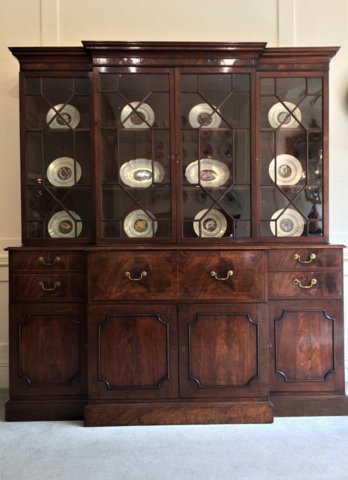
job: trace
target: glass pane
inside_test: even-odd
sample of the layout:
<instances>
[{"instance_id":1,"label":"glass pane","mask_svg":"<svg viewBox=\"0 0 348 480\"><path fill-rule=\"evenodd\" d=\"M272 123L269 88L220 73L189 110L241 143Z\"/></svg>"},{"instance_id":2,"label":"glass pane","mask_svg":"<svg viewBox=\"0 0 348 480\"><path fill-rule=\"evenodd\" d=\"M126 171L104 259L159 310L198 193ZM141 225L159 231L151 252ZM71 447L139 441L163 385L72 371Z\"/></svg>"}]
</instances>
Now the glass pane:
<instances>
[{"instance_id":1,"label":"glass pane","mask_svg":"<svg viewBox=\"0 0 348 480\"><path fill-rule=\"evenodd\" d=\"M29 238L44 239L59 238L63 239L90 238L92 233L91 204L91 141L89 129L90 119L90 78L46 78L34 77L25 79L26 135L27 189L26 193L27 209L27 230Z\"/></svg>"},{"instance_id":2,"label":"glass pane","mask_svg":"<svg viewBox=\"0 0 348 480\"><path fill-rule=\"evenodd\" d=\"M59 238L63 239L84 238L91 236L91 199L90 190L85 188L75 188L70 190L58 188L43 186L28 187L27 219L29 231L37 237L40 232L41 238Z\"/></svg>"},{"instance_id":3,"label":"glass pane","mask_svg":"<svg viewBox=\"0 0 348 480\"><path fill-rule=\"evenodd\" d=\"M261 208L261 236L302 236L323 235L322 214L322 177L323 163L322 78L261 78L260 118L261 186L262 203Z\"/></svg>"},{"instance_id":4,"label":"glass pane","mask_svg":"<svg viewBox=\"0 0 348 480\"><path fill-rule=\"evenodd\" d=\"M248 74L182 74L181 79L181 111L182 139L183 228L182 233L185 238L222 238L249 237L251 233L250 224L251 215L250 208L250 78Z\"/></svg>"},{"instance_id":5,"label":"glass pane","mask_svg":"<svg viewBox=\"0 0 348 480\"><path fill-rule=\"evenodd\" d=\"M171 149L169 123L169 78L167 74L143 74L101 73L99 78L101 119L100 124L100 144L102 187L102 234L104 238L122 239L131 238L168 238L172 235L171 222L170 157Z\"/></svg>"}]
</instances>

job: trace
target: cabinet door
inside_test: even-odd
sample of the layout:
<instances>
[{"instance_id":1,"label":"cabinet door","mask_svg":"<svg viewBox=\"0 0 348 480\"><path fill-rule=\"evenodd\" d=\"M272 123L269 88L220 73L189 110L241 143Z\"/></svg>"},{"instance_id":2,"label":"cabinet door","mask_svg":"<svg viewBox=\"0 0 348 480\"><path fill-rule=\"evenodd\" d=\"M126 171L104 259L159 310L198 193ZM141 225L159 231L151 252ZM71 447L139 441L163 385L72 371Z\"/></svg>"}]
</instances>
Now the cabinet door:
<instances>
[{"instance_id":1,"label":"cabinet door","mask_svg":"<svg viewBox=\"0 0 348 480\"><path fill-rule=\"evenodd\" d=\"M230 242L232 238L251 238L251 170L250 166L251 148L251 122L253 106L250 101L252 80L250 72L233 73L227 67L222 70L201 70L183 69L180 76L180 97L181 111L180 126L182 169L182 222L179 236L186 240L210 242L219 237L221 241Z\"/></svg>"},{"instance_id":2,"label":"cabinet door","mask_svg":"<svg viewBox=\"0 0 348 480\"><path fill-rule=\"evenodd\" d=\"M261 236L274 238L295 237L318 239L327 237L326 210L327 201L324 180L328 151L324 141L325 135L326 77L320 74L275 76L263 73L260 79L260 140L261 174Z\"/></svg>"},{"instance_id":3,"label":"cabinet door","mask_svg":"<svg viewBox=\"0 0 348 480\"><path fill-rule=\"evenodd\" d=\"M270 302L270 316L271 340L274 345L272 352L271 381L271 390L277 392L344 392L343 351L343 314L341 301L308 301Z\"/></svg>"},{"instance_id":4,"label":"cabinet door","mask_svg":"<svg viewBox=\"0 0 348 480\"><path fill-rule=\"evenodd\" d=\"M11 395L15 397L49 395L77 395L86 393L85 338L85 327L84 308L78 305L60 304L43 305L31 304L23 304L10 307L10 361Z\"/></svg>"},{"instance_id":5,"label":"cabinet door","mask_svg":"<svg viewBox=\"0 0 348 480\"><path fill-rule=\"evenodd\" d=\"M179 312L180 317L179 352L180 380L180 397L237 397L266 396L268 392L267 345L267 314L265 305L249 304L242 305L218 304L216 305L189 305L181 306Z\"/></svg>"},{"instance_id":6,"label":"cabinet door","mask_svg":"<svg viewBox=\"0 0 348 480\"><path fill-rule=\"evenodd\" d=\"M91 177L90 92L90 80L88 74L81 73L72 74L68 77L56 74L52 76L26 76L22 78L23 86L22 152L23 178L23 236L27 243L40 240L69 242L86 241L92 239Z\"/></svg>"},{"instance_id":7,"label":"cabinet door","mask_svg":"<svg viewBox=\"0 0 348 480\"><path fill-rule=\"evenodd\" d=\"M118 398L122 399L143 398L165 398L177 396L177 332L176 307L172 306L146 305L136 305L119 307L111 306L91 306L89 322L89 397L93 399L107 399Z\"/></svg>"},{"instance_id":8,"label":"cabinet door","mask_svg":"<svg viewBox=\"0 0 348 480\"><path fill-rule=\"evenodd\" d=\"M96 156L100 158L101 198L101 221L98 227L98 235L101 239L111 241L143 242L144 238L165 241L173 237L172 219L171 162L171 130L173 110L172 105L173 99L170 87L172 81L169 69L142 69L106 68L97 69L96 81L98 130Z\"/></svg>"}]
</instances>

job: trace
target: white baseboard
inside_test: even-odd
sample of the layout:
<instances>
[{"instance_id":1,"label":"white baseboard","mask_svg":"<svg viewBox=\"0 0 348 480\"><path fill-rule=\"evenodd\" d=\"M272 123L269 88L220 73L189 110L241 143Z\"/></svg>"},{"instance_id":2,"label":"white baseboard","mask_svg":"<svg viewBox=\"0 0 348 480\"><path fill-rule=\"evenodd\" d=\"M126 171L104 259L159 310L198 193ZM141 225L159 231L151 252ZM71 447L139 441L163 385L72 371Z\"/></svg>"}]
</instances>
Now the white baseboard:
<instances>
[{"instance_id":1,"label":"white baseboard","mask_svg":"<svg viewBox=\"0 0 348 480\"><path fill-rule=\"evenodd\" d=\"M0 389L8 389L9 385L9 348L8 343L1 343L0 346Z\"/></svg>"}]
</instances>

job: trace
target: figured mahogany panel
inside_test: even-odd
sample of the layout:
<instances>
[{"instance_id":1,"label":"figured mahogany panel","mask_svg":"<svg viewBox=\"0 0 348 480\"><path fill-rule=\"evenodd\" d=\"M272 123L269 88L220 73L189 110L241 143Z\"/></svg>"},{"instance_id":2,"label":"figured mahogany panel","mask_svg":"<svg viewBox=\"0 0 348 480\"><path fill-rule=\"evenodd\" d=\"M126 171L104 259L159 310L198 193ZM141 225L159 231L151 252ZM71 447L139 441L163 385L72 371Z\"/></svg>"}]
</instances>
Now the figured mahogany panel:
<instances>
[{"instance_id":1,"label":"figured mahogany panel","mask_svg":"<svg viewBox=\"0 0 348 480\"><path fill-rule=\"evenodd\" d=\"M11 296L13 300L36 301L59 301L66 302L82 300L85 298L85 279L83 275L75 274L49 274L40 273L36 274L16 274L11 277Z\"/></svg>"},{"instance_id":2,"label":"figured mahogany panel","mask_svg":"<svg viewBox=\"0 0 348 480\"><path fill-rule=\"evenodd\" d=\"M71 252L59 250L41 250L39 249L34 251L13 251L10 253L11 257L11 267L14 272L24 271L31 272L35 271L49 273L51 272L84 271L84 256L82 252Z\"/></svg>"},{"instance_id":3,"label":"figured mahogany panel","mask_svg":"<svg viewBox=\"0 0 348 480\"><path fill-rule=\"evenodd\" d=\"M91 282L91 294L93 300L107 300L168 299L177 298L177 268L176 253L172 252L93 252L90 261L91 272L90 276Z\"/></svg>"},{"instance_id":4,"label":"figured mahogany panel","mask_svg":"<svg viewBox=\"0 0 348 480\"><path fill-rule=\"evenodd\" d=\"M280 270L308 270L326 268L335 268L339 269L342 268L342 256L341 249L309 248L297 248L295 249L289 248L287 249L275 249L270 251L268 261L269 270L273 271Z\"/></svg>"},{"instance_id":5,"label":"figured mahogany panel","mask_svg":"<svg viewBox=\"0 0 348 480\"><path fill-rule=\"evenodd\" d=\"M198 313L196 319L189 324L190 360L190 380L196 382L200 389L206 386L247 386L258 373L257 356L257 325L248 314L208 315Z\"/></svg>"},{"instance_id":6,"label":"figured mahogany panel","mask_svg":"<svg viewBox=\"0 0 348 480\"><path fill-rule=\"evenodd\" d=\"M329 271L324 272L312 271L305 272L301 271L287 272L271 272L269 275L269 297L273 299L292 298L300 298L304 299L311 298L342 298L342 276L340 271Z\"/></svg>"},{"instance_id":7,"label":"figured mahogany panel","mask_svg":"<svg viewBox=\"0 0 348 480\"><path fill-rule=\"evenodd\" d=\"M275 342L276 346L275 361L275 367L276 373L282 375L285 382L296 381L325 381L326 377L334 371L334 319L323 311L283 311L282 316L275 321Z\"/></svg>"},{"instance_id":8,"label":"figured mahogany panel","mask_svg":"<svg viewBox=\"0 0 348 480\"><path fill-rule=\"evenodd\" d=\"M260 389L261 382L260 377L265 374L263 359L265 349L260 350L260 344L267 329L267 318L259 319L258 305L246 305L244 309L241 305L219 305L215 306L189 305L180 307L180 388L181 396L251 396Z\"/></svg>"},{"instance_id":9,"label":"figured mahogany panel","mask_svg":"<svg viewBox=\"0 0 348 480\"><path fill-rule=\"evenodd\" d=\"M160 388L161 383L168 379L168 325L161 318L159 314L148 314L140 315L124 314L107 316L98 327L99 361L99 380L104 382L108 389L127 388Z\"/></svg>"},{"instance_id":10,"label":"figured mahogany panel","mask_svg":"<svg viewBox=\"0 0 348 480\"><path fill-rule=\"evenodd\" d=\"M275 391L302 392L344 392L343 357L343 326L342 301L318 301L312 302L299 301L277 302L270 303L271 328L270 334L274 346L271 372L271 390Z\"/></svg>"},{"instance_id":11,"label":"figured mahogany panel","mask_svg":"<svg viewBox=\"0 0 348 480\"><path fill-rule=\"evenodd\" d=\"M180 288L180 295L186 299L210 299L248 301L262 301L265 297L265 259L264 252L260 251L248 251L228 252L215 250L217 251L186 251L180 252L179 276Z\"/></svg>"},{"instance_id":12,"label":"figured mahogany panel","mask_svg":"<svg viewBox=\"0 0 348 480\"><path fill-rule=\"evenodd\" d=\"M92 308L92 312L90 328L90 391L91 395L104 398L163 397L169 396L173 386L176 391L176 368L172 361L176 354L176 330L175 307L171 306L141 306L137 305L119 308L114 306L97 308Z\"/></svg>"},{"instance_id":13,"label":"figured mahogany panel","mask_svg":"<svg viewBox=\"0 0 348 480\"><path fill-rule=\"evenodd\" d=\"M42 305L23 304L11 307L10 337L11 353L10 367L12 380L11 385L11 393L16 396L65 395L75 395L85 393L85 380L86 376L83 345L85 340L84 308L78 305L58 304Z\"/></svg>"}]
</instances>

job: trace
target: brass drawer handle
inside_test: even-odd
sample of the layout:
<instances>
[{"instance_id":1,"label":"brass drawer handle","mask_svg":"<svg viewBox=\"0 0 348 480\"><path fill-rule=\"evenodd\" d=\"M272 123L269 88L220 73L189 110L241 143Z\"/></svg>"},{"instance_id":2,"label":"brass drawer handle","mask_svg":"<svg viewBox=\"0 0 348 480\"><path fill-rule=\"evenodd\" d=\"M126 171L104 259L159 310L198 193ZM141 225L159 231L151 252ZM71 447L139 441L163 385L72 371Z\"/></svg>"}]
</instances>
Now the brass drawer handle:
<instances>
[{"instance_id":1,"label":"brass drawer handle","mask_svg":"<svg viewBox=\"0 0 348 480\"><path fill-rule=\"evenodd\" d=\"M309 289L318 284L317 279L313 278L313 280L312 278L309 285L303 285L299 279L295 278L293 281L293 283L303 289Z\"/></svg>"},{"instance_id":2,"label":"brass drawer handle","mask_svg":"<svg viewBox=\"0 0 348 480\"><path fill-rule=\"evenodd\" d=\"M59 281L54 282L53 286L51 287L46 287L43 281L39 281L38 284L38 286L40 286L42 290L46 292L50 292L54 291L62 286L61 282Z\"/></svg>"},{"instance_id":3,"label":"brass drawer handle","mask_svg":"<svg viewBox=\"0 0 348 480\"><path fill-rule=\"evenodd\" d=\"M52 266L56 264L56 263L60 263L61 259L61 257L57 256L51 261L46 261L43 256L40 256L38 259L39 263L40 263L45 266Z\"/></svg>"},{"instance_id":4,"label":"brass drawer handle","mask_svg":"<svg viewBox=\"0 0 348 480\"><path fill-rule=\"evenodd\" d=\"M143 271L141 272L139 277L135 277L135 278L132 277L130 272L129 271L125 271L127 272L124 272L124 277L132 281L140 281L148 275L147 271Z\"/></svg>"},{"instance_id":5,"label":"brass drawer handle","mask_svg":"<svg viewBox=\"0 0 348 480\"><path fill-rule=\"evenodd\" d=\"M233 274L233 272L232 270L228 270L226 276L227 277L219 277L216 271L211 271L209 275L217 280L221 281L225 281L229 279Z\"/></svg>"},{"instance_id":6,"label":"brass drawer handle","mask_svg":"<svg viewBox=\"0 0 348 480\"><path fill-rule=\"evenodd\" d=\"M302 260L300 254L296 253L295 253L293 258L299 262L299 263L304 264L308 264L312 262L316 259L316 255L315 253L311 253L308 260Z\"/></svg>"}]
</instances>

